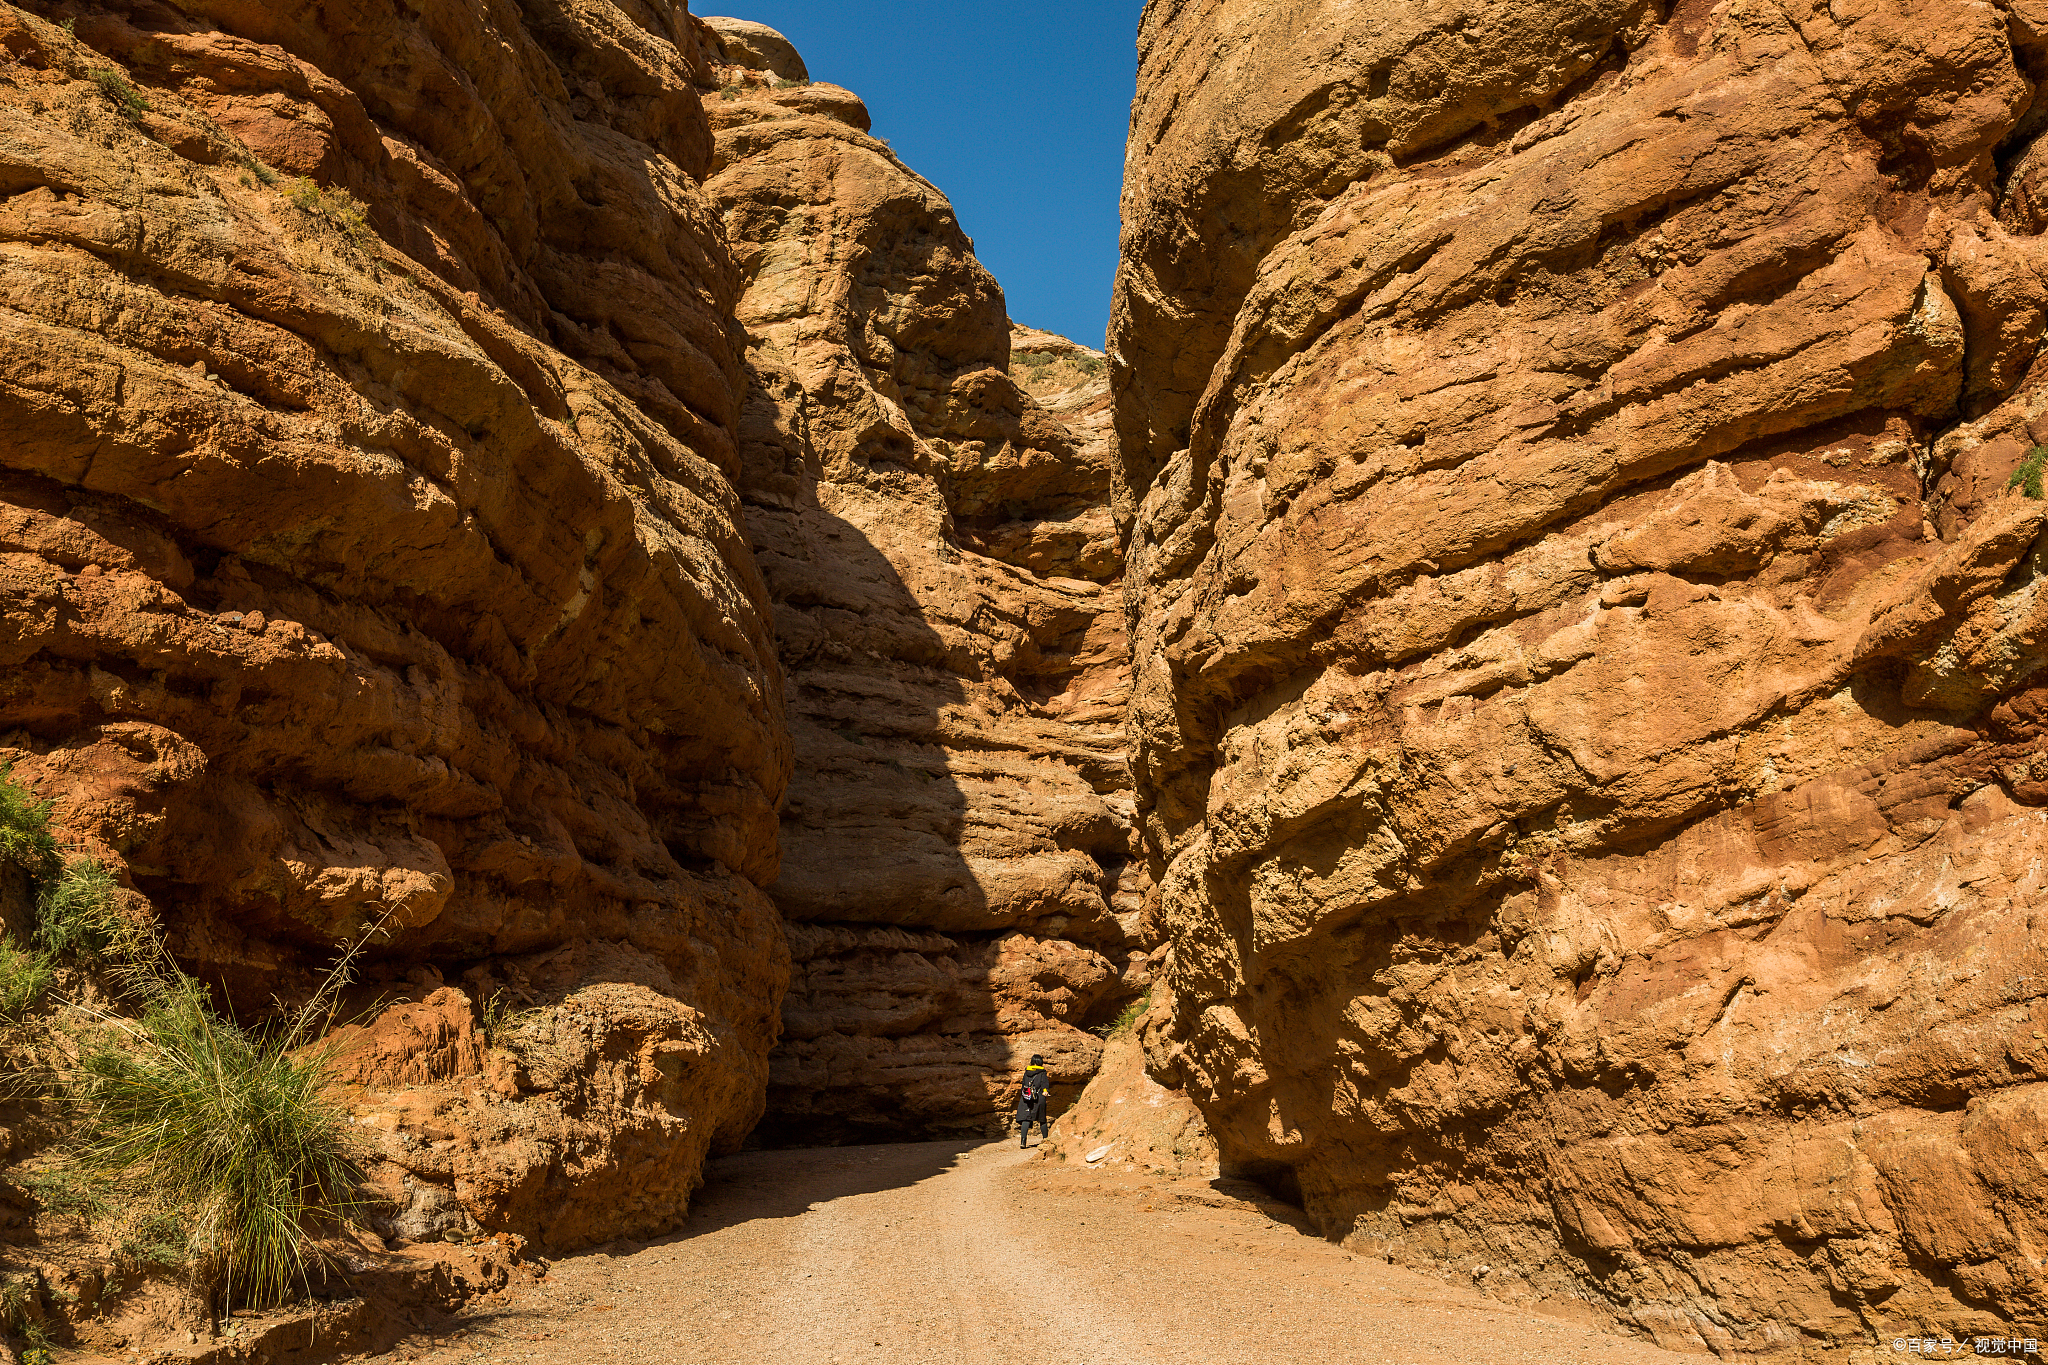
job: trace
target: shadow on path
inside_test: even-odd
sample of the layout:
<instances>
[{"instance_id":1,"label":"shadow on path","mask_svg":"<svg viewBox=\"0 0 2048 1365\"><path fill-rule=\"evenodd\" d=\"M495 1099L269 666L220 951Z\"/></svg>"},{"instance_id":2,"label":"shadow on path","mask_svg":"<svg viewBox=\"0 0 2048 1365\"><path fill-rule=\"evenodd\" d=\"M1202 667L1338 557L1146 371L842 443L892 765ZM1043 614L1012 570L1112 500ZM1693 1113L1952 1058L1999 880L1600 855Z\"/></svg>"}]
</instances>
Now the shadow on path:
<instances>
[{"instance_id":1,"label":"shadow on path","mask_svg":"<svg viewBox=\"0 0 2048 1365\"><path fill-rule=\"evenodd\" d=\"M706 1181L695 1200L685 1226L669 1236L630 1246L662 1246L755 1221L799 1217L836 1200L914 1185L956 1169L966 1154L985 1144L979 1140L940 1141L809 1149L748 1151L707 1162ZM630 1244L614 1243L611 1254L623 1254Z\"/></svg>"}]
</instances>

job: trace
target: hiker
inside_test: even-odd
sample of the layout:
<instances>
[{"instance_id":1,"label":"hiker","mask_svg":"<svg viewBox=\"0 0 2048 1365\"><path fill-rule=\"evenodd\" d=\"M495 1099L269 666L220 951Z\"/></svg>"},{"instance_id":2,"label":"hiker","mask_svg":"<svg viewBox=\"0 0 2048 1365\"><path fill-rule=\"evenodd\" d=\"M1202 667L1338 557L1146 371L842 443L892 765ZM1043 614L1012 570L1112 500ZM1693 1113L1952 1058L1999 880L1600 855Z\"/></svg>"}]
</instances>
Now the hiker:
<instances>
[{"instance_id":1,"label":"hiker","mask_svg":"<svg viewBox=\"0 0 2048 1365\"><path fill-rule=\"evenodd\" d=\"M1041 1142L1049 1133L1048 1103L1049 1099L1049 1078L1041 1056L1033 1055L1024 1076L1017 1103L1017 1121L1021 1147L1028 1147L1028 1134L1031 1126L1035 1121L1041 1127Z\"/></svg>"}]
</instances>

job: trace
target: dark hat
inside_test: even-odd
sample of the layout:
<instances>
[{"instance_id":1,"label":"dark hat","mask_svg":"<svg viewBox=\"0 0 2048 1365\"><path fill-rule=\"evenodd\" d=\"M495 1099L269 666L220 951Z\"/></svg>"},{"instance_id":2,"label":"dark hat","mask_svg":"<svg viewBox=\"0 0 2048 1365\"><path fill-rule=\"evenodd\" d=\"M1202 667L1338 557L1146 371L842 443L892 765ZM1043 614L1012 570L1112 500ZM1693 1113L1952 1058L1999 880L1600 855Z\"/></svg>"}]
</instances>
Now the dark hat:
<instances>
[{"instance_id":1,"label":"dark hat","mask_svg":"<svg viewBox=\"0 0 2048 1365\"><path fill-rule=\"evenodd\" d=\"M1030 1059L1030 1065L1037 1066L1043 1065L1043 1058L1039 1055L1033 1055Z\"/></svg>"}]
</instances>

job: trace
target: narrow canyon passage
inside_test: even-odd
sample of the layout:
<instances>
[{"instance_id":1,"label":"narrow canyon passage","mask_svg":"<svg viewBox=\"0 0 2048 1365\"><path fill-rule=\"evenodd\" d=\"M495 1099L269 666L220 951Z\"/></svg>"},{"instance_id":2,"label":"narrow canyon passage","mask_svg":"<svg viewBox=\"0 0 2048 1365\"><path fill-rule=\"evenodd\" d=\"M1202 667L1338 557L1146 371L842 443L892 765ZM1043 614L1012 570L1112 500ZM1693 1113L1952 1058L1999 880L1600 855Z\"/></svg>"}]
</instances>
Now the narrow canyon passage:
<instances>
[{"instance_id":1,"label":"narrow canyon passage","mask_svg":"<svg viewBox=\"0 0 2048 1365\"><path fill-rule=\"evenodd\" d=\"M1687 1359L1626 1339L1508 1308L1473 1292L1350 1254L1206 1183L1147 1182L1036 1162L1006 1141L986 1144L924 1143L748 1153L715 1161L686 1227L671 1237L563 1258L544 1280L474 1305L464 1326L423 1350L404 1344L397 1355L430 1365L622 1361L688 1365L884 1365L1029 1361L1076 1365L1229 1365L1284 1362L1564 1361L1671 1362Z\"/></svg>"}]
</instances>

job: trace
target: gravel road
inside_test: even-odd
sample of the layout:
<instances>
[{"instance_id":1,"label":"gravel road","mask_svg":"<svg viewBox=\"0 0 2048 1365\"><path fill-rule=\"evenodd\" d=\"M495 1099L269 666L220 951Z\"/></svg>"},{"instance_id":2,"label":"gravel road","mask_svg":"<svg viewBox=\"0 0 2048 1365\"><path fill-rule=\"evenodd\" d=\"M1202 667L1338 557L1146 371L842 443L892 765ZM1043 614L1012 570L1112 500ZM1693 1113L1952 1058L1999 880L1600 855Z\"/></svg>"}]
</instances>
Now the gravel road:
<instances>
[{"instance_id":1,"label":"gravel road","mask_svg":"<svg viewBox=\"0 0 2048 1365\"><path fill-rule=\"evenodd\" d=\"M1613 1335L1504 1307L1470 1290L1359 1258L1305 1232L1288 1209L1232 1197L1227 1185L1172 1185L1034 1162L1010 1144L932 1143L748 1153L714 1162L689 1224L673 1237L561 1259L545 1278L476 1305L453 1334L400 1347L399 1356L436 1365L533 1362L543 1365L924 1365L1290 1365L1294 1362L1585 1362L1698 1364L1704 1357L1674 1355Z\"/></svg>"}]
</instances>

